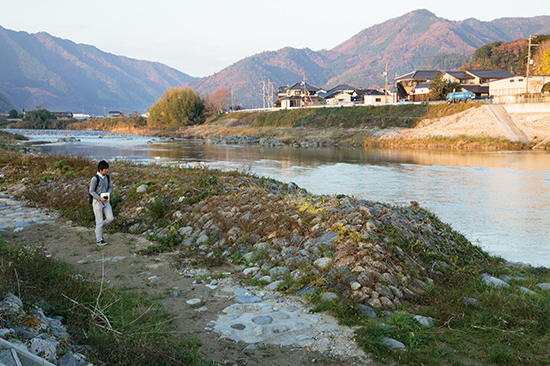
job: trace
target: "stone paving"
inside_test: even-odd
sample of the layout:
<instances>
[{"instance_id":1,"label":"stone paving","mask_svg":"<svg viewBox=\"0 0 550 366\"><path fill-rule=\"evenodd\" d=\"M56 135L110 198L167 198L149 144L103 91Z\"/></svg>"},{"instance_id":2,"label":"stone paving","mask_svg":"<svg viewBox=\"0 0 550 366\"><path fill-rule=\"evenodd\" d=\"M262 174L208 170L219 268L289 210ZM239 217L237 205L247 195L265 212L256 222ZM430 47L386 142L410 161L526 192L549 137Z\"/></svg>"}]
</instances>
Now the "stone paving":
<instances>
[{"instance_id":1,"label":"stone paving","mask_svg":"<svg viewBox=\"0 0 550 366\"><path fill-rule=\"evenodd\" d=\"M336 319L325 314L312 314L300 303L290 304L286 298L284 302L281 301L281 295L270 291L261 290L253 292L245 288L234 286L230 290L236 295L233 299L236 303L225 308L212 328L223 337L231 339L237 342L242 341L249 343L265 343L286 346L312 347L317 348L332 343L329 339L341 332L342 328L338 326Z\"/></svg>"},{"instance_id":2,"label":"stone paving","mask_svg":"<svg viewBox=\"0 0 550 366\"><path fill-rule=\"evenodd\" d=\"M43 209L25 207L22 203L16 200L11 196L4 193L0 193L0 231L18 232L34 223L50 223L60 217L58 213L53 213Z\"/></svg>"}]
</instances>

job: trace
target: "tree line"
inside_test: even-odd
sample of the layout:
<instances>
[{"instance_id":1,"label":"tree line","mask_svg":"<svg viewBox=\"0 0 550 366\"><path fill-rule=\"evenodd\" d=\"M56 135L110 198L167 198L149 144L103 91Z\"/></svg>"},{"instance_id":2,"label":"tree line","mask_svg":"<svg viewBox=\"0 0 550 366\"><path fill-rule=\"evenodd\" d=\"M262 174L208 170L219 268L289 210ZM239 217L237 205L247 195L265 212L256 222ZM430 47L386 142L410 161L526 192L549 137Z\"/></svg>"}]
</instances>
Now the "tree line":
<instances>
[{"instance_id":1,"label":"tree line","mask_svg":"<svg viewBox=\"0 0 550 366\"><path fill-rule=\"evenodd\" d=\"M10 111L8 116L0 117L0 127L31 129L83 129L93 126L114 127L129 126L133 128L146 128L154 130L176 130L182 127L204 123L208 118L216 116L228 110L231 105L231 93L226 89L219 89L211 97L208 93L203 97L196 91L191 88L174 87L169 89L149 108L147 118L142 117L140 113L136 111L131 112L123 111L122 116L114 118L103 118L93 117L84 123L73 118L67 119L60 119L46 109L38 108L21 114L14 110Z\"/></svg>"}]
</instances>

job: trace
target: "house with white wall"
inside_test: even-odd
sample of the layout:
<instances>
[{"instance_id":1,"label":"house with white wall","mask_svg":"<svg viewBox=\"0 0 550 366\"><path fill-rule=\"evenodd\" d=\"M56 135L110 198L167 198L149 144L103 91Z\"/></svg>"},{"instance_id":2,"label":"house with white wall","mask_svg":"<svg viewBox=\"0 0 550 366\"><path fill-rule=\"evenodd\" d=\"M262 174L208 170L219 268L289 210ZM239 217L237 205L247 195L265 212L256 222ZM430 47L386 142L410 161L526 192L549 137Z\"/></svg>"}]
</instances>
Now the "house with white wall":
<instances>
[{"instance_id":1,"label":"house with white wall","mask_svg":"<svg viewBox=\"0 0 550 366\"><path fill-rule=\"evenodd\" d=\"M495 103L513 103L517 102L517 98L527 93L533 94L540 93L542 88L545 84L550 82L550 76L546 75L539 76L539 75L527 77L523 75L517 75L508 78L489 82L489 93Z\"/></svg>"},{"instance_id":2,"label":"house with white wall","mask_svg":"<svg viewBox=\"0 0 550 366\"><path fill-rule=\"evenodd\" d=\"M361 90L357 92L359 98L361 103L367 105L374 105L378 104L391 103L394 101L395 95L388 93L387 95L380 91L372 89L364 89L366 90Z\"/></svg>"},{"instance_id":3,"label":"house with white wall","mask_svg":"<svg viewBox=\"0 0 550 366\"><path fill-rule=\"evenodd\" d=\"M278 100L281 104L281 108L301 107L318 103L322 99L317 95L325 91L309 83L299 82L291 86L279 88L278 96Z\"/></svg>"}]
</instances>

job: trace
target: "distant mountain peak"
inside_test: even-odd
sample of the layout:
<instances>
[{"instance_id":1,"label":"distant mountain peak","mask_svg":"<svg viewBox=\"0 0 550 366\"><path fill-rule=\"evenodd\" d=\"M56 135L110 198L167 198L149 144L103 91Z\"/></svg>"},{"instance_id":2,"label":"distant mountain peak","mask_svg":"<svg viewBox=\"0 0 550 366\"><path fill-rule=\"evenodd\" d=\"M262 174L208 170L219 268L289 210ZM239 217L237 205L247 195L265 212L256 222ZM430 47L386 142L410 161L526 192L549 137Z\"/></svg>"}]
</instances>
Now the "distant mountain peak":
<instances>
[{"instance_id":1,"label":"distant mountain peak","mask_svg":"<svg viewBox=\"0 0 550 366\"><path fill-rule=\"evenodd\" d=\"M328 50L314 51L309 48L298 49L287 47L274 51L265 51L245 58L207 77L197 79L162 64L138 60L103 52L95 47L76 43L41 32L31 35L25 32L16 32L0 28L0 91L19 109L41 106L64 110L81 110L82 105L91 107L97 113L105 108L110 109L145 110L170 87L188 85L205 94L224 88L232 90L236 103L248 107L263 105L261 83L273 82L275 86L290 85L303 80L305 70L307 82L326 89L343 83L368 88L382 87L385 82L383 75L388 64L388 77L413 71L422 66L436 62L451 69L482 45L497 41L511 41L518 38L527 38L532 34L550 34L550 15L527 18L503 18L490 21L481 21L474 18L458 21L444 19L427 9L417 9L362 30L349 39Z\"/></svg>"},{"instance_id":2,"label":"distant mountain peak","mask_svg":"<svg viewBox=\"0 0 550 366\"><path fill-rule=\"evenodd\" d=\"M25 32L16 32L0 27L0 91L18 110L42 107L52 110L84 112L94 114L103 114L104 109L139 111L143 112L153 104L168 88L192 82L195 78L160 63L133 59L104 52L93 46L82 44L53 36L46 32L39 32L32 34Z\"/></svg>"},{"instance_id":3,"label":"distant mountain peak","mask_svg":"<svg viewBox=\"0 0 550 366\"><path fill-rule=\"evenodd\" d=\"M364 29L332 49L315 52L308 49L297 49L286 47L277 51L266 52L246 59L246 68L240 61L219 72L214 76L202 78L191 85L202 93L213 93L216 89L222 87L232 89L237 103L246 106L262 106L260 85L270 77L277 86L293 84L303 78L302 69L306 72L307 82L326 89L342 84L351 84L360 87L381 87L385 82L383 75L388 60L389 76L410 72L433 61L443 65L454 65L458 67L480 46L497 40L508 41L534 33L550 33L550 16L543 17L499 19L489 22L485 22L472 18L467 21L452 21L439 17L428 9L416 9L396 18L391 19Z\"/></svg>"}]
</instances>

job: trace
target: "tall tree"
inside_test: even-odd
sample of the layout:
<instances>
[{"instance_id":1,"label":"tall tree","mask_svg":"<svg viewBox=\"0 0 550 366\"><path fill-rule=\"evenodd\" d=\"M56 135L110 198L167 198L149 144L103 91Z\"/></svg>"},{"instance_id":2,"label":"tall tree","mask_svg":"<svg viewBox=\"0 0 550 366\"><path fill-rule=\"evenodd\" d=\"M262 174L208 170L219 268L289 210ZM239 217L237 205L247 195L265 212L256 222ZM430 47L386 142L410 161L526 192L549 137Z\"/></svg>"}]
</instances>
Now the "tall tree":
<instances>
[{"instance_id":1,"label":"tall tree","mask_svg":"<svg viewBox=\"0 0 550 366\"><path fill-rule=\"evenodd\" d=\"M444 79L438 72L435 77L431 81L429 88L430 92L430 98L435 100L440 99L444 99L448 93L455 91L460 91L460 84L456 82L450 82Z\"/></svg>"},{"instance_id":2,"label":"tall tree","mask_svg":"<svg viewBox=\"0 0 550 366\"><path fill-rule=\"evenodd\" d=\"M222 113L227 110L231 103L231 93L227 88L217 89L213 96L207 96L205 103L208 114L213 115Z\"/></svg>"},{"instance_id":3,"label":"tall tree","mask_svg":"<svg viewBox=\"0 0 550 366\"><path fill-rule=\"evenodd\" d=\"M56 117L51 114L47 109L39 108L26 112L26 113L23 119L24 128L43 129L52 128L52 122L56 120Z\"/></svg>"},{"instance_id":4,"label":"tall tree","mask_svg":"<svg viewBox=\"0 0 550 366\"><path fill-rule=\"evenodd\" d=\"M226 110L227 110L230 105L231 101L231 93L228 89L222 88L224 89L217 89L212 98L217 108L218 112L218 113L222 113Z\"/></svg>"},{"instance_id":5,"label":"tall tree","mask_svg":"<svg viewBox=\"0 0 550 366\"><path fill-rule=\"evenodd\" d=\"M205 106L203 100L197 92L191 88L185 88L176 87L167 90L162 97L149 108L148 126L151 128L170 129L175 129L184 126L199 124L204 122L204 112Z\"/></svg>"},{"instance_id":6,"label":"tall tree","mask_svg":"<svg viewBox=\"0 0 550 366\"><path fill-rule=\"evenodd\" d=\"M533 58L533 74L538 75L550 75L550 39L540 43L535 54Z\"/></svg>"}]
</instances>

